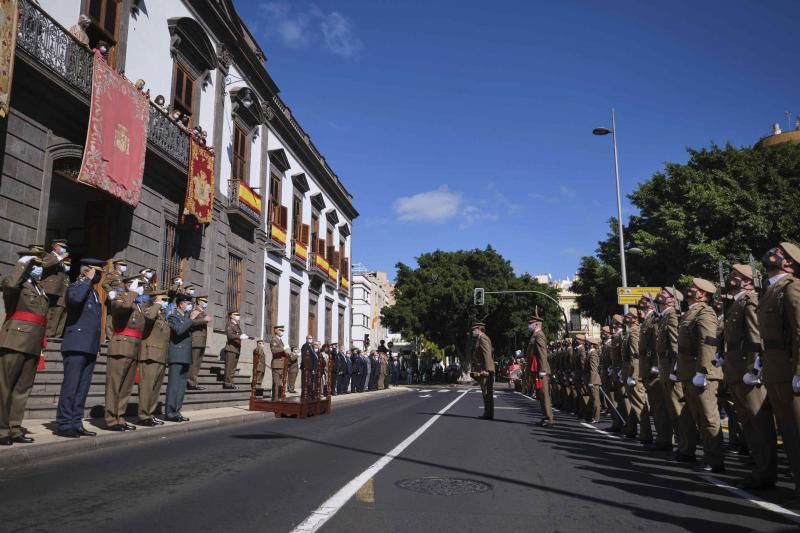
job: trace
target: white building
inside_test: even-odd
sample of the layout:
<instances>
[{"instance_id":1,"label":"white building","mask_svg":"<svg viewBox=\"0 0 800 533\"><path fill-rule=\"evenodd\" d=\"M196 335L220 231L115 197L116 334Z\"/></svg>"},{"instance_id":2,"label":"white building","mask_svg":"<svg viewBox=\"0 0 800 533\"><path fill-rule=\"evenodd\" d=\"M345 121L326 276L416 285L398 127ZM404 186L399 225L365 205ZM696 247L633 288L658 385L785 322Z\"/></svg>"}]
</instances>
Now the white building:
<instances>
[{"instance_id":1,"label":"white building","mask_svg":"<svg viewBox=\"0 0 800 533\"><path fill-rule=\"evenodd\" d=\"M572 292L571 288L574 281L568 278L553 282L551 286L555 287L559 292L558 298L559 304L569 321L569 327L570 331L582 331L591 337L599 337L601 326L589 318L581 316L576 299L578 294Z\"/></svg>"},{"instance_id":2,"label":"white building","mask_svg":"<svg viewBox=\"0 0 800 533\"><path fill-rule=\"evenodd\" d=\"M385 272L371 272L362 264L355 264L352 271L353 275L352 300L353 312L351 335L353 346L366 351L377 348L381 340L390 341L388 329L381 324L381 309L393 303L393 295L391 291L391 285Z\"/></svg>"}]
</instances>

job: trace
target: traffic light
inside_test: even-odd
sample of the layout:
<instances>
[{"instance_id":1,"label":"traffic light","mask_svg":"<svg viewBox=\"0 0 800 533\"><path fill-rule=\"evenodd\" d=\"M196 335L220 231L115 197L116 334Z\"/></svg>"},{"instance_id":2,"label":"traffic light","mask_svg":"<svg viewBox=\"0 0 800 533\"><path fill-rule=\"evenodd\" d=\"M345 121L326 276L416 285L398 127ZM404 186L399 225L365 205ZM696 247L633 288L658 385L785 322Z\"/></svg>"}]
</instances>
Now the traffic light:
<instances>
[{"instance_id":1,"label":"traffic light","mask_svg":"<svg viewBox=\"0 0 800 533\"><path fill-rule=\"evenodd\" d=\"M485 305L484 304L484 288L475 288L474 291L474 305L481 306Z\"/></svg>"}]
</instances>

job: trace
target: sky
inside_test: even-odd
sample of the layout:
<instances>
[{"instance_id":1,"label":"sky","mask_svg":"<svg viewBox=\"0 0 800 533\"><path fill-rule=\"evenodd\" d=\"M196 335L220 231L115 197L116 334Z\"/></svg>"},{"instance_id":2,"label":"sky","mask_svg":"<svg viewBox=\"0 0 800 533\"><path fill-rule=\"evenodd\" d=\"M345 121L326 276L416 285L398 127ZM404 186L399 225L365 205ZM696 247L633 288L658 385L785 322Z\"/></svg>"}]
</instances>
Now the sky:
<instances>
[{"instance_id":1,"label":"sky","mask_svg":"<svg viewBox=\"0 0 800 533\"><path fill-rule=\"evenodd\" d=\"M416 257L429 251L494 247L520 273L551 273L557 280L574 274L581 256L593 254L616 211L612 139L591 135L598 126L610 127L610 109L615 107L622 193L626 195L670 162L686 162L686 147L701 148L716 144L752 145L778 122L787 130L800 112L800 70L796 62L800 30L800 0L721 0L650 2L639 0L496 0L492 2L471 0L234 0L235 6L267 55L267 69L296 117L348 189L360 214L353 224L352 261L394 275L397 261L414 266ZM623 197L623 219L636 211Z\"/></svg>"}]
</instances>

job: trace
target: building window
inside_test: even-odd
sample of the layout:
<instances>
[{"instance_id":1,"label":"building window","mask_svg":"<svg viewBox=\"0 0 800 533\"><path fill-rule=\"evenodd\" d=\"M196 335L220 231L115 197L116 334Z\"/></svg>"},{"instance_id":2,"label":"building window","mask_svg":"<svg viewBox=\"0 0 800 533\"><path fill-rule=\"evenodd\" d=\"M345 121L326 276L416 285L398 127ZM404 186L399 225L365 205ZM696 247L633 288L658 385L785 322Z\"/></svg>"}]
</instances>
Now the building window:
<instances>
[{"instance_id":1,"label":"building window","mask_svg":"<svg viewBox=\"0 0 800 533\"><path fill-rule=\"evenodd\" d=\"M290 297L290 310L289 333L289 341L291 347L298 347L299 345L300 334L299 327L300 301L300 286L293 285Z\"/></svg>"},{"instance_id":2,"label":"building window","mask_svg":"<svg viewBox=\"0 0 800 533\"><path fill-rule=\"evenodd\" d=\"M574 331L581 330L581 319L579 310L573 308L570 312L570 329Z\"/></svg>"},{"instance_id":3,"label":"building window","mask_svg":"<svg viewBox=\"0 0 800 533\"><path fill-rule=\"evenodd\" d=\"M171 283L173 279L181 274L180 241L180 234L175 223L166 221L164 229L164 239L162 245L162 260L160 276L162 288L167 288Z\"/></svg>"},{"instance_id":4,"label":"building window","mask_svg":"<svg viewBox=\"0 0 800 533\"><path fill-rule=\"evenodd\" d=\"M303 241L302 228L302 195L295 189L292 202L292 238L304 244L308 244Z\"/></svg>"},{"instance_id":5,"label":"building window","mask_svg":"<svg viewBox=\"0 0 800 533\"><path fill-rule=\"evenodd\" d=\"M230 253L228 257L227 284L227 293L226 304L228 313L241 311L241 295L243 288L243 259Z\"/></svg>"},{"instance_id":6,"label":"building window","mask_svg":"<svg viewBox=\"0 0 800 533\"><path fill-rule=\"evenodd\" d=\"M345 308L339 305L338 312L338 341L340 349L344 350L348 348L345 345Z\"/></svg>"},{"instance_id":7,"label":"building window","mask_svg":"<svg viewBox=\"0 0 800 533\"><path fill-rule=\"evenodd\" d=\"M116 54L119 37L120 10L121 0L89 0L84 3L85 8L84 15L88 16L91 22L86 31L89 38L89 47L94 49L99 41L104 41L109 44L110 51L108 57L109 65L116 66Z\"/></svg>"},{"instance_id":8,"label":"building window","mask_svg":"<svg viewBox=\"0 0 800 533\"><path fill-rule=\"evenodd\" d=\"M335 251L333 232L332 228L329 226L326 233L326 259L330 265L336 267L333 261L334 259L334 249Z\"/></svg>"},{"instance_id":9,"label":"building window","mask_svg":"<svg viewBox=\"0 0 800 533\"><path fill-rule=\"evenodd\" d=\"M283 229L287 229L287 211L281 202L281 178L274 174L270 175L269 189L268 212L268 223L273 223L279 226Z\"/></svg>"},{"instance_id":10,"label":"building window","mask_svg":"<svg viewBox=\"0 0 800 533\"><path fill-rule=\"evenodd\" d=\"M194 96L195 80L181 64L176 60L174 70L172 106L173 110L179 111L184 114L189 116L189 125L193 123L194 107Z\"/></svg>"},{"instance_id":11,"label":"building window","mask_svg":"<svg viewBox=\"0 0 800 533\"><path fill-rule=\"evenodd\" d=\"M331 338L332 334L332 301L326 299L325 304L325 314L326 312L325 321L325 331L324 342L328 344L332 342Z\"/></svg>"},{"instance_id":12,"label":"building window","mask_svg":"<svg viewBox=\"0 0 800 533\"><path fill-rule=\"evenodd\" d=\"M314 298L310 298L309 301L308 324L308 335L317 340L317 305L318 301Z\"/></svg>"},{"instance_id":13,"label":"building window","mask_svg":"<svg viewBox=\"0 0 800 533\"><path fill-rule=\"evenodd\" d=\"M248 136L242 128L234 122L232 164L232 179L244 181L247 185L249 167L248 162L248 146L249 148Z\"/></svg>"},{"instance_id":14,"label":"building window","mask_svg":"<svg viewBox=\"0 0 800 533\"><path fill-rule=\"evenodd\" d=\"M311 242L312 252L320 254L324 253L324 250L321 250L320 242L319 229L319 216L317 212L312 213L311 236Z\"/></svg>"},{"instance_id":15,"label":"building window","mask_svg":"<svg viewBox=\"0 0 800 533\"><path fill-rule=\"evenodd\" d=\"M266 334L272 334L273 326L277 324L278 312L278 303L279 299L278 290L278 280L274 275L267 271L267 279L265 289L265 310L264 325Z\"/></svg>"}]
</instances>

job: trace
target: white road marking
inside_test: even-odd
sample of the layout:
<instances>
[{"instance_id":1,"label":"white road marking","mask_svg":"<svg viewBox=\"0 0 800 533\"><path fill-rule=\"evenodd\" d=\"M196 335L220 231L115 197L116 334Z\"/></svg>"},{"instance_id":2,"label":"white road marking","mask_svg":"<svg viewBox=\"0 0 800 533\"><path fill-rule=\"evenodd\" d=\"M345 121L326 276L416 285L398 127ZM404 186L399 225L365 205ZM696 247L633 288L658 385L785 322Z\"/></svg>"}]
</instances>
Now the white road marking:
<instances>
[{"instance_id":1,"label":"white road marking","mask_svg":"<svg viewBox=\"0 0 800 533\"><path fill-rule=\"evenodd\" d=\"M508 410L520 410L523 408L517 407L494 407L495 410L501 409ZM483 405L478 408L483 409L484 409Z\"/></svg>"},{"instance_id":2,"label":"white road marking","mask_svg":"<svg viewBox=\"0 0 800 533\"><path fill-rule=\"evenodd\" d=\"M450 390L446 389L442 390L437 391L440 393L446 393L451 392Z\"/></svg>"},{"instance_id":3,"label":"white road marking","mask_svg":"<svg viewBox=\"0 0 800 533\"><path fill-rule=\"evenodd\" d=\"M419 396L421 398L428 398L432 396L431 394L427 394Z\"/></svg>"},{"instance_id":4,"label":"white road marking","mask_svg":"<svg viewBox=\"0 0 800 533\"><path fill-rule=\"evenodd\" d=\"M423 389L425 390L420 390L417 392L422 393L428 393L433 391L430 389Z\"/></svg>"},{"instance_id":5,"label":"white road marking","mask_svg":"<svg viewBox=\"0 0 800 533\"><path fill-rule=\"evenodd\" d=\"M788 509L768 501L759 498L741 489L725 484L714 477L710 475L700 475L700 477L709 483L717 487L728 491L764 509L781 515L788 520L800 524L800 515Z\"/></svg>"},{"instance_id":6,"label":"white road marking","mask_svg":"<svg viewBox=\"0 0 800 533\"><path fill-rule=\"evenodd\" d=\"M439 411L417 430L360 474L349 482L314 511L301 523L290 532L293 533L308 533L315 532L329 520L357 493L360 488L395 458L397 457L426 431L446 412L457 402L468 393L464 392L446 406Z\"/></svg>"},{"instance_id":7,"label":"white road marking","mask_svg":"<svg viewBox=\"0 0 800 533\"><path fill-rule=\"evenodd\" d=\"M607 436L614 439L618 439L618 440L622 437L617 436L605 431L600 429L593 425L585 422L581 422L580 424L585 427L595 430L597 432Z\"/></svg>"}]
</instances>

